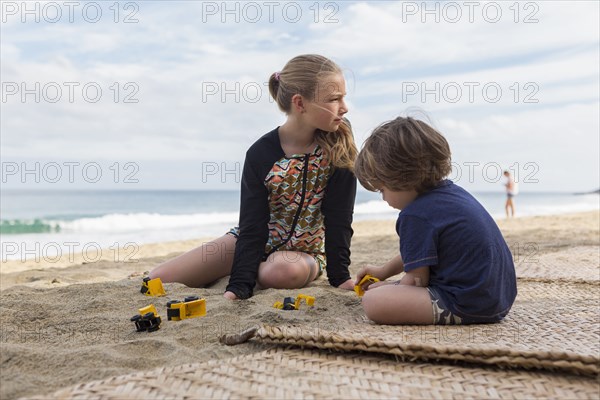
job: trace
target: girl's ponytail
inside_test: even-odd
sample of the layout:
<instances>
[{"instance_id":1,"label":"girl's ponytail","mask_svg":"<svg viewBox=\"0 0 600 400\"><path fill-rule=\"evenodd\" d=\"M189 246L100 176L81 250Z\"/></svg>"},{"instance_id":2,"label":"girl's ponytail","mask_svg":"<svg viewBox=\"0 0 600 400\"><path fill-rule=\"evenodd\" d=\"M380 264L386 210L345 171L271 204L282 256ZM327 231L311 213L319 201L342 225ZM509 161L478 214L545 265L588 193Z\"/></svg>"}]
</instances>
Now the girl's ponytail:
<instances>
[{"instance_id":1,"label":"girl's ponytail","mask_svg":"<svg viewBox=\"0 0 600 400\"><path fill-rule=\"evenodd\" d=\"M277 94L279 87L279 77L280 73L278 72L274 72L276 73L271 74L268 84L269 91L274 100L277 100Z\"/></svg>"}]
</instances>

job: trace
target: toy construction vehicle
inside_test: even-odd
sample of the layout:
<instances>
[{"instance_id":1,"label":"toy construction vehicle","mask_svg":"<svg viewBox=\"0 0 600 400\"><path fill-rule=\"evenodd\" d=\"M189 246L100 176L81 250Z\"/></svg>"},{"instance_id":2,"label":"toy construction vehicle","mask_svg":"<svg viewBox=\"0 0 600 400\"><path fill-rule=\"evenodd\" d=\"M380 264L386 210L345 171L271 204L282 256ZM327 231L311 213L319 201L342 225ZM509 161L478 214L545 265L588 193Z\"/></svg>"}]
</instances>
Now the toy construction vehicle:
<instances>
[{"instance_id":1,"label":"toy construction vehicle","mask_svg":"<svg viewBox=\"0 0 600 400\"><path fill-rule=\"evenodd\" d=\"M304 299L307 305L311 307L314 305L315 297L299 294L295 299L292 297L288 297L284 298L284 302L275 302L273 306L275 308L286 310L299 310L302 299Z\"/></svg>"},{"instance_id":2,"label":"toy construction vehicle","mask_svg":"<svg viewBox=\"0 0 600 400\"><path fill-rule=\"evenodd\" d=\"M196 296L190 296L185 298L183 302L176 300L169 301L167 304L167 314L168 320L179 321L184 319L200 317L206 315L206 303L205 299L200 299Z\"/></svg>"},{"instance_id":3,"label":"toy construction vehicle","mask_svg":"<svg viewBox=\"0 0 600 400\"><path fill-rule=\"evenodd\" d=\"M138 332L146 331L151 332L158 330L160 327L161 322L161 318L158 314L156 309L153 304L152 305L139 309L139 314L132 317L131 321L135 323L137 333Z\"/></svg>"},{"instance_id":4,"label":"toy construction vehicle","mask_svg":"<svg viewBox=\"0 0 600 400\"><path fill-rule=\"evenodd\" d=\"M363 297L365 291L363 287L367 284L371 284L377 282L379 282L379 279L374 277L370 275L365 275L358 284L354 286L354 290L359 297Z\"/></svg>"},{"instance_id":5,"label":"toy construction vehicle","mask_svg":"<svg viewBox=\"0 0 600 400\"><path fill-rule=\"evenodd\" d=\"M148 276L143 279L141 290L140 291L147 296L165 296L166 294L161 281L160 278L150 279Z\"/></svg>"}]
</instances>

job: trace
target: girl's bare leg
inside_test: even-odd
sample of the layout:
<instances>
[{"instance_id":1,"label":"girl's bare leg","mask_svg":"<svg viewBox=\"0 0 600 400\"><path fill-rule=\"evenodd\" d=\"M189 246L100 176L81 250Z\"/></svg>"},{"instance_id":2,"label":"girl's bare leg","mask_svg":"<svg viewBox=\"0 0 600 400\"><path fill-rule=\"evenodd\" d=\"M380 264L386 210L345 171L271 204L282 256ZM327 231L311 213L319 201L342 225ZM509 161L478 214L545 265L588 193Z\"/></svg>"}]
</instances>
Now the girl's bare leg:
<instances>
[{"instance_id":1,"label":"girl's bare leg","mask_svg":"<svg viewBox=\"0 0 600 400\"><path fill-rule=\"evenodd\" d=\"M167 261L154 268L149 274L150 278L159 278L164 282L179 282L191 287L202 287L216 280L225 276L230 275L232 267L236 243L237 239L232 235L226 234L213 241L205 243L201 246L187 252L177 257Z\"/></svg>"},{"instance_id":2,"label":"girl's bare leg","mask_svg":"<svg viewBox=\"0 0 600 400\"><path fill-rule=\"evenodd\" d=\"M433 324L433 308L431 299L428 290L424 287L420 287L404 285L396 285L395 284L382 286L366 291L362 299L363 307L368 318L379 324L393 325L402 324Z\"/></svg>"},{"instance_id":3,"label":"girl's bare leg","mask_svg":"<svg viewBox=\"0 0 600 400\"><path fill-rule=\"evenodd\" d=\"M315 258L305 253L290 251L277 251L269 256L268 259L260 264L259 268L257 281L261 288L295 289L304 287L318 277L318 268Z\"/></svg>"}]
</instances>

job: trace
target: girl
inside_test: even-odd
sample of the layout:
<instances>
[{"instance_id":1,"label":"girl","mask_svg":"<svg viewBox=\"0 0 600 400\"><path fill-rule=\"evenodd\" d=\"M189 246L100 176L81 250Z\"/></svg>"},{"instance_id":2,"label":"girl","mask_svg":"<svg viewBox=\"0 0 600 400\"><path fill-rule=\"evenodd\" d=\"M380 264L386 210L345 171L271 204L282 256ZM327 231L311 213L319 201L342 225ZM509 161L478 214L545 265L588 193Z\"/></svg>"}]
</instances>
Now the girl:
<instances>
[{"instance_id":1,"label":"girl","mask_svg":"<svg viewBox=\"0 0 600 400\"><path fill-rule=\"evenodd\" d=\"M278 106L287 116L286 122L260 138L247 150L242 176L239 226L232 229L224 236L160 265L150 273L150 278L160 277L163 282L180 282L193 287L203 286L227 275L231 275L224 297L231 299L245 299L251 296L256 282L262 288L302 288L318 277L326 267L329 281L332 286L352 291L354 284L349 274L352 215L356 191L356 179L352 172L357 151L349 124L343 116L347 113L345 83L341 70L333 61L318 55L301 55L290 60L281 71L272 74L269 81L269 89Z\"/></svg>"}]
</instances>

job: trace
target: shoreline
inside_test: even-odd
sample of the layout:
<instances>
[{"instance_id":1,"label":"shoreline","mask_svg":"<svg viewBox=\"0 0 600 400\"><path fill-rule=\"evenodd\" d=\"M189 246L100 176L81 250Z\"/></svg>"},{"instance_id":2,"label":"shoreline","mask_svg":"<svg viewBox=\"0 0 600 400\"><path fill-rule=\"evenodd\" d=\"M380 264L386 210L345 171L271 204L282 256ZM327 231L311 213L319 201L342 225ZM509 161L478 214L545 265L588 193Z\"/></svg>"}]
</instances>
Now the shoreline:
<instances>
[{"instance_id":1,"label":"shoreline","mask_svg":"<svg viewBox=\"0 0 600 400\"><path fill-rule=\"evenodd\" d=\"M0 263L0 276L22 273L29 271L58 270L67 268L84 267L88 268L94 264L103 265L110 263L117 263L121 265L132 274L141 274L145 271L136 264L148 265L144 261L160 259L164 261L213 240L218 236L210 237L206 236L201 238L184 240L168 241L140 244L137 248L126 249L122 248L116 249L102 248L102 256L92 262L86 262L86 257L82 254L63 254L57 261L51 257L40 257L21 260L8 260ZM367 237L383 230L395 234L395 219L376 220L364 220L353 222L353 228L355 232L354 237L363 236ZM7 288L0 279L0 290ZM126 278L125 275L118 279Z\"/></svg>"},{"instance_id":2,"label":"shoreline","mask_svg":"<svg viewBox=\"0 0 600 400\"><path fill-rule=\"evenodd\" d=\"M172 252L183 252L221 235L237 223L237 214L206 210L174 215L168 214L156 214L143 207L139 209L113 213L103 208L107 212L96 217L68 219L59 217L39 220L39 224L57 227L58 231L54 233L33 231L29 233L2 233L2 252L0 262L0 272L8 273L41 268L64 268L72 265L104 261L127 262ZM535 193L529 193L533 198L526 201L528 197L525 192L517 203L517 220L539 216L566 215L584 212L600 212L598 194L584 195L585 201L564 201L565 194L555 193L548 197L540 197ZM371 199L363 198L355 207L354 220L356 226L374 221L396 220L399 211L390 208L380 197ZM474 193L476 198L499 224L504 220L504 198L495 193ZM20 229L36 227L42 229L29 220L25 219L3 220L3 225L13 223ZM55 215L62 215L58 208ZM162 246L164 251L155 250Z\"/></svg>"},{"instance_id":3,"label":"shoreline","mask_svg":"<svg viewBox=\"0 0 600 400\"><path fill-rule=\"evenodd\" d=\"M46 288L65 286L76 283L88 283L114 281L131 277L140 276L158 264L210 241L216 237L203 237L198 239L158 242L139 245L135 248L103 249L102 257L95 257L91 263L83 254L64 254L58 259L40 257L23 260L10 260L0 263L0 291L16 285L23 285L31 287ZM563 214L515 217L511 219L495 219L513 253L522 253L528 245L530 254L540 247L553 248L547 243L531 242L521 236L542 229L560 234L566 224L584 225L593 230L593 224L585 221L596 221L596 229L600 223L600 210ZM353 243L358 239L376 238L376 241L394 242L392 249L397 252L397 237L395 231L395 219L372 219L355 221L353 225L354 232ZM67 275L74 275L68 279L61 279L62 270L68 270ZM357 260L353 256L352 263L356 264Z\"/></svg>"}]
</instances>

